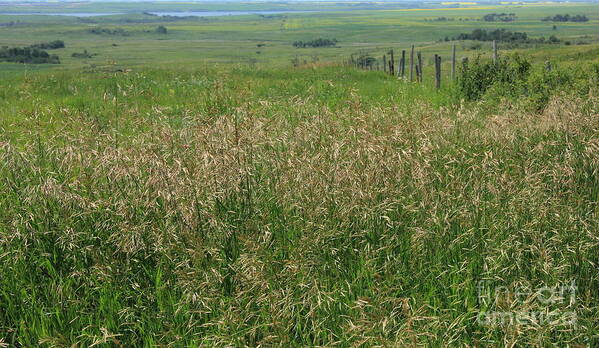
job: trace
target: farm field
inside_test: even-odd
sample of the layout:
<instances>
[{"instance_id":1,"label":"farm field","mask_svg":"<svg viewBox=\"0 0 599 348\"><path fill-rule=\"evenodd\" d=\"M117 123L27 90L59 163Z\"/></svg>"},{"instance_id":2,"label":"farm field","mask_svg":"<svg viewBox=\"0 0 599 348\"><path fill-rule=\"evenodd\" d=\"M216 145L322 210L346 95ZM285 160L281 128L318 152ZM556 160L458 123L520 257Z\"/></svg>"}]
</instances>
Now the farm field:
<instances>
[{"instance_id":1,"label":"farm field","mask_svg":"<svg viewBox=\"0 0 599 348\"><path fill-rule=\"evenodd\" d=\"M591 3L495 5L485 4L448 8L441 4L351 3L107 3L41 4L30 8L8 3L0 5L0 12L122 13L97 17L0 15L0 48L38 45L59 58L60 64L0 63L0 347L106 347L409 346L546 346L597 347L599 341L599 5ZM394 48L395 58L412 44L424 56L424 82L417 83L372 68L360 69L348 63L349 57L380 58ZM317 10L321 12L174 19L148 15L143 11L222 10ZM529 41L499 43L499 60L491 61L491 41L445 40L480 28L528 33ZM334 47L295 48L293 42L336 38ZM480 18L489 13L516 13L513 22L486 22ZM541 21L559 14L586 15L586 22ZM442 56L442 84L435 89L433 54ZM451 49L455 43L459 60L455 81L450 76Z\"/></svg>"}]
</instances>

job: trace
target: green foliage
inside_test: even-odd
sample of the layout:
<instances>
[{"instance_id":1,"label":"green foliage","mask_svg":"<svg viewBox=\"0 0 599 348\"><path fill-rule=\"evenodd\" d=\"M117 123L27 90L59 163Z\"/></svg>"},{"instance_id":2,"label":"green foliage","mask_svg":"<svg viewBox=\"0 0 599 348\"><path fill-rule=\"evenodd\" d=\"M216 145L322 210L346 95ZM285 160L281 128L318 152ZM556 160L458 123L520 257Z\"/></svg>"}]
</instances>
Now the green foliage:
<instances>
[{"instance_id":1,"label":"green foliage","mask_svg":"<svg viewBox=\"0 0 599 348\"><path fill-rule=\"evenodd\" d=\"M86 31L89 33L99 35L120 36L129 36L130 34L122 28L108 28L94 27L96 28L91 28Z\"/></svg>"},{"instance_id":2,"label":"green foliage","mask_svg":"<svg viewBox=\"0 0 599 348\"><path fill-rule=\"evenodd\" d=\"M479 55L472 61L462 67L461 75L458 80L459 90L466 99L471 100L476 100L481 98L489 88L497 84L512 86L518 85L526 80L530 71L531 65L525 58L517 55L511 57L500 58L495 62L483 59Z\"/></svg>"},{"instance_id":3,"label":"green foliage","mask_svg":"<svg viewBox=\"0 0 599 348\"><path fill-rule=\"evenodd\" d=\"M357 57L357 58L352 55L352 59L351 63L357 67L364 69L370 68L374 66L377 60L373 57L366 53L360 53Z\"/></svg>"},{"instance_id":4,"label":"green foliage","mask_svg":"<svg viewBox=\"0 0 599 348\"><path fill-rule=\"evenodd\" d=\"M456 19L452 17L450 17L441 16L436 18L430 19L426 19L426 21L438 22L453 21Z\"/></svg>"},{"instance_id":5,"label":"green foliage","mask_svg":"<svg viewBox=\"0 0 599 348\"><path fill-rule=\"evenodd\" d=\"M547 41L544 37L536 38L530 38L526 32L512 32L503 28L490 31L483 29L476 29L471 32L473 33L464 33L460 34L456 37L452 38L452 40L464 40L487 41L495 41L510 44L521 44L544 43L559 43L560 41L555 35L551 35ZM449 41L449 37L445 37L445 41Z\"/></svg>"},{"instance_id":6,"label":"green foliage","mask_svg":"<svg viewBox=\"0 0 599 348\"><path fill-rule=\"evenodd\" d=\"M458 88L463 97L469 100L478 100L484 98L501 102L501 98L508 98L514 102L519 103L535 111L541 110L546 107L551 98L561 93L565 93L579 97L584 98L595 85L593 76L597 74L596 64L585 69L581 67L575 69L567 68L558 68L550 64L546 67L538 64L534 69L528 60L519 55L502 57L496 63L478 58L462 69L462 73L458 80Z\"/></svg>"},{"instance_id":7,"label":"green foliage","mask_svg":"<svg viewBox=\"0 0 599 348\"><path fill-rule=\"evenodd\" d=\"M54 40L54 41L42 43L35 44L30 46L31 48L40 49L47 49L51 50L52 49L56 49L65 48L65 44L64 41L60 40Z\"/></svg>"},{"instance_id":8,"label":"green foliage","mask_svg":"<svg viewBox=\"0 0 599 348\"><path fill-rule=\"evenodd\" d=\"M11 48L7 47L2 47L0 50L0 62L4 61L5 62L26 63L35 64L59 64L60 62L59 57L55 55L50 55L45 51L35 48L29 47L25 47L21 48L15 47Z\"/></svg>"},{"instance_id":9,"label":"green foliage","mask_svg":"<svg viewBox=\"0 0 599 348\"><path fill-rule=\"evenodd\" d=\"M487 22L511 22L515 21L517 17L515 13L490 13L492 14L487 14L483 16L483 20Z\"/></svg>"},{"instance_id":10,"label":"green foliage","mask_svg":"<svg viewBox=\"0 0 599 348\"><path fill-rule=\"evenodd\" d=\"M577 15L571 16L568 14L563 15L559 14L552 16L549 16L542 19L544 21L565 22L588 22L588 17L584 15Z\"/></svg>"},{"instance_id":11,"label":"green foliage","mask_svg":"<svg viewBox=\"0 0 599 348\"><path fill-rule=\"evenodd\" d=\"M569 90L572 92L575 77L571 72L560 69L553 69L549 71L546 69L539 69L531 74L527 81L526 85L521 88L521 94L526 97L530 106L537 110L543 109L547 104L551 97L564 90Z\"/></svg>"},{"instance_id":12,"label":"green foliage","mask_svg":"<svg viewBox=\"0 0 599 348\"><path fill-rule=\"evenodd\" d=\"M454 38L454 40L466 40L487 41L491 41L495 40L499 42L524 42L528 39L528 35L524 32L514 32L504 29L497 29L492 31L488 31L484 29L475 29L470 33L463 33Z\"/></svg>"},{"instance_id":13,"label":"green foliage","mask_svg":"<svg viewBox=\"0 0 599 348\"><path fill-rule=\"evenodd\" d=\"M158 26L155 30L156 33L161 34L167 34L167 29L166 27L161 25L162 26Z\"/></svg>"},{"instance_id":14,"label":"green foliage","mask_svg":"<svg viewBox=\"0 0 599 348\"><path fill-rule=\"evenodd\" d=\"M338 42L337 39L327 39L319 38L314 40L308 41L295 41L293 44L294 47L299 48L304 48L311 47L315 48L322 47L332 47L336 46Z\"/></svg>"},{"instance_id":15,"label":"green foliage","mask_svg":"<svg viewBox=\"0 0 599 348\"><path fill-rule=\"evenodd\" d=\"M86 49L82 52L76 52L72 53L72 57L75 58L82 58L80 59L87 58L91 58L95 56L97 56L97 54L93 54L89 53Z\"/></svg>"}]
</instances>

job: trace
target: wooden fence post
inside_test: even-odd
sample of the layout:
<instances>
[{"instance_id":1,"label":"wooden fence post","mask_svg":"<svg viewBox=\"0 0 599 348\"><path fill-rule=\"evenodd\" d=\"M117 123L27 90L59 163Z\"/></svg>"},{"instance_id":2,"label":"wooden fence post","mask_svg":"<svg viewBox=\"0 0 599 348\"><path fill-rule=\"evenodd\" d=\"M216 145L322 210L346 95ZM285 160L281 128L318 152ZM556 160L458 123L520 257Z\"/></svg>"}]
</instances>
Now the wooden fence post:
<instances>
[{"instance_id":1,"label":"wooden fence post","mask_svg":"<svg viewBox=\"0 0 599 348\"><path fill-rule=\"evenodd\" d=\"M451 78L453 82L455 79L456 60L456 48L455 44L453 45L452 46L452 59L451 74Z\"/></svg>"},{"instance_id":2,"label":"wooden fence post","mask_svg":"<svg viewBox=\"0 0 599 348\"><path fill-rule=\"evenodd\" d=\"M411 45L410 58L410 82L414 81L413 80L414 68L414 45Z\"/></svg>"},{"instance_id":3,"label":"wooden fence post","mask_svg":"<svg viewBox=\"0 0 599 348\"><path fill-rule=\"evenodd\" d=\"M423 81L423 66L421 52L419 52L421 51L417 52L417 57L418 61L417 65L419 69L419 82L422 83Z\"/></svg>"},{"instance_id":4,"label":"wooden fence post","mask_svg":"<svg viewBox=\"0 0 599 348\"><path fill-rule=\"evenodd\" d=\"M386 55L383 55L383 69L386 74L387 71L387 62Z\"/></svg>"},{"instance_id":5,"label":"wooden fence post","mask_svg":"<svg viewBox=\"0 0 599 348\"><path fill-rule=\"evenodd\" d=\"M435 85L436 89L440 89L441 83L441 56L435 54Z\"/></svg>"},{"instance_id":6,"label":"wooden fence post","mask_svg":"<svg viewBox=\"0 0 599 348\"><path fill-rule=\"evenodd\" d=\"M400 65L401 73L401 78L404 78L405 74L406 56L406 50L402 50L401 67Z\"/></svg>"},{"instance_id":7,"label":"wooden fence post","mask_svg":"<svg viewBox=\"0 0 599 348\"><path fill-rule=\"evenodd\" d=\"M396 75L395 74L394 57L394 53L393 49L390 50L390 54L389 71L392 76Z\"/></svg>"},{"instance_id":8,"label":"wooden fence post","mask_svg":"<svg viewBox=\"0 0 599 348\"><path fill-rule=\"evenodd\" d=\"M493 49L492 58L494 63L498 62L497 61L497 47L496 40L493 40L492 43L492 51Z\"/></svg>"}]
</instances>

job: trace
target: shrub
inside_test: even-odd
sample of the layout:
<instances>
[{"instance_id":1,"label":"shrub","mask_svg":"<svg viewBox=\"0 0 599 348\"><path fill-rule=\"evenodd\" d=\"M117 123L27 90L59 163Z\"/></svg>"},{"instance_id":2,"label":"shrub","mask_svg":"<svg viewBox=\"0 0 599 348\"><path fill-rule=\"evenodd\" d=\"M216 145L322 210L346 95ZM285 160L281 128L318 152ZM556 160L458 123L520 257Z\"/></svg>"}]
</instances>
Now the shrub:
<instances>
[{"instance_id":1,"label":"shrub","mask_svg":"<svg viewBox=\"0 0 599 348\"><path fill-rule=\"evenodd\" d=\"M479 28L474 30L470 33L462 33L452 39L453 40L463 40L486 41L494 41L512 44L531 43L558 43L561 41L553 35L548 42L544 37L536 38L529 38L527 33L523 32L514 32L504 29L498 29L491 31Z\"/></svg>"},{"instance_id":2,"label":"shrub","mask_svg":"<svg viewBox=\"0 0 599 348\"><path fill-rule=\"evenodd\" d=\"M566 93L583 98L587 97L593 88L597 88L599 80L599 64L592 65L589 70L578 67L575 69L559 68L548 69L541 64L534 70L528 60L518 55L500 59L495 63L477 58L466 68L462 67L462 73L458 80L458 88L464 98L468 100L479 100L483 98L490 100L499 100L505 98L509 98L532 110L539 111L546 107L552 96L558 93Z\"/></svg>"},{"instance_id":3,"label":"shrub","mask_svg":"<svg viewBox=\"0 0 599 348\"><path fill-rule=\"evenodd\" d=\"M479 56L467 66L462 67L462 72L461 76L458 80L458 86L460 91L465 98L469 100L476 100L481 98L489 88L497 84L501 84L504 86L512 86L516 84L521 84L527 77L531 66L529 62L520 56L516 55L511 58L500 58L497 62L483 61Z\"/></svg>"},{"instance_id":4,"label":"shrub","mask_svg":"<svg viewBox=\"0 0 599 348\"><path fill-rule=\"evenodd\" d=\"M460 40L490 41L496 40L501 42L504 41L525 41L529 38L525 32L512 32L508 30L504 29L497 29L492 31L488 31L484 29L474 29L471 33L463 33L458 35L455 39Z\"/></svg>"},{"instance_id":5,"label":"shrub","mask_svg":"<svg viewBox=\"0 0 599 348\"><path fill-rule=\"evenodd\" d=\"M554 16L553 17L549 16L542 19L544 21L565 22L586 22L590 19L584 15L577 15L571 16L568 14L563 15L559 14L558 14Z\"/></svg>"},{"instance_id":6,"label":"shrub","mask_svg":"<svg viewBox=\"0 0 599 348\"><path fill-rule=\"evenodd\" d=\"M84 52L74 52L72 55L73 58L91 58L95 56L97 56L97 54L92 54L90 53L86 50L82 51Z\"/></svg>"},{"instance_id":7,"label":"shrub","mask_svg":"<svg viewBox=\"0 0 599 348\"><path fill-rule=\"evenodd\" d=\"M43 43L35 44L30 46L31 48L40 49L56 49L65 48L65 44L64 41L60 40L54 40L54 41Z\"/></svg>"},{"instance_id":8,"label":"shrub","mask_svg":"<svg viewBox=\"0 0 599 348\"><path fill-rule=\"evenodd\" d=\"M546 69L542 69L531 74L527 81L522 93L527 99L527 103L534 109L539 110L543 109L547 104L554 93L573 82L573 75L564 70L554 69L548 72Z\"/></svg>"},{"instance_id":9,"label":"shrub","mask_svg":"<svg viewBox=\"0 0 599 348\"><path fill-rule=\"evenodd\" d=\"M156 33L163 34L167 34L167 28L161 25L162 26L158 26L155 30Z\"/></svg>"},{"instance_id":10,"label":"shrub","mask_svg":"<svg viewBox=\"0 0 599 348\"><path fill-rule=\"evenodd\" d=\"M60 62L58 56L49 54L45 51L35 48L30 47L26 47L20 48L16 47L12 48L4 47L0 49L0 61L19 63L44 64L59 64Z\"/></svg>"},{"instance_id":11,"label":"shrub","mask_svg":"<svg viewBox=\"0 0 599 348\"><path fill-rule=\"evenodd\" d=\"M356 65L361 68L369 68L373 66L376 62L376 58L373 57L367 54L361 54L356 60Z\"/></svg>"},{"instance_id":12,"label":"shrub","mask_svg":"<svg viewBox=\"0 0 599 348\"><path fill-rule=\"evenodd\" d=\"M122 36L127 36L130 34L121 28L116 28L112 29L96 27L97 28L92 28L88 30L89 33L99 35L103 35Z\"/></svg>"},{"instance_id":13,"label":"shrub","mask_svg":"<svg viewBox=\"0 0 599 348\"><path fill-rule=\"evenodd\" d=\"M483 15L483 20L489 22L499 22L497 21L506 22L510 22L515 21L516 17L517 16L513 13L509 13L509 14L505 13L501 13L499 14L495 13L491 13L484 16Z\"/></svg>"},{"instance_id":14,"label":"shrub","mask_svg":"<svg viewBox=\"0 0 599 348\"><path fill-rule=\"evenodd\" d=\"M293 44L294 47L299 48L314 47L312 48L321 47L331 47L336 46L337 42L338 43L337 39L326 39L320 38L315 40L307 41L295 41Z\"/></svg>"}]
</instances>

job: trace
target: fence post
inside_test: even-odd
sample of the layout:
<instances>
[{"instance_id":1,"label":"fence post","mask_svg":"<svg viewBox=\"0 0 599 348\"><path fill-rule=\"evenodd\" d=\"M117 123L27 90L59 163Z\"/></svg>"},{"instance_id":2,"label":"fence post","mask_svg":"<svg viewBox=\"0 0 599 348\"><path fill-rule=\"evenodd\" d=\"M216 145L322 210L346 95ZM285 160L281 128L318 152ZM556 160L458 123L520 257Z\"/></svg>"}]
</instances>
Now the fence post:
<instances>
[{"instance_id":1,"label":"fence post","mask_svg":"<svg viewBox=\"0 0 599 348\"><path fill-rule=\"evenodd\" d=\"M387 71L387 62L386 55L383 55L383 69L386 74Z\"/></svg>"},{"instance_id":2,"label":"fence post","mask_svg":"<svg viewBox=\"0 0 599 348\"><path fill-rule=\"evenodd\" d=\"M390 50L390 54L389 71L392 76L396 75L395 74L394 57L394 53L393 49Z\"/></svg>"},{"instance_id":3,"label":"fence post","mask_svg":"<svg viewBox=\"0 0 599 348\"><path fill-rule=\"evenodd\" d=\"M497 47L496 40L493 40L492 43L492 51L493 49L492 58L494 63L498 62L497 61Z\"/></svg>"},{"instance_id":4,"label":"fence post","mask_svg":"<svg viewBox=\"0 0 599 348\"><path fill-rule=\"evenodd\" d=\"M413 80L414 66L414 45L411 45L410 58L410 82L414 81Z\"/></svg>"},{"instance_id":5,"label":"fence post","mask_svg":"<svg viewBox=\"0 0 599 348\"><path fill-rule=\"evenodd\" d=\"M422 83L423 81L423 66L421 52L419 52L421 51L417 52L418 65L419 69L419 82Z\"/></svg>"},{"instance_id":6,"label":"fence post","mask_svg":"<svg viewBox=\"0 0 599 348\"><path fill-rule=\"evenodd\" d=\"M441 56L435 54L435 85L436 89L440 89L441 83Z\"/></svg>"},{"instance_id":7,"label":"fence post","mask_svg":"<svg viewBox=\"0 0 599 348\"><path fill-rule=\"evenodd\" d=\"M456 48L455 44L453 45L452 46L452 59L451 74L451 78L453 82L455 79L456 58Z\"/></svg>"},{"instance_id":8,"label":"fence post","mask_svg":"<svg viewBox=\"0 0 599 348\"><path fill-rule=\"evenodd\" d=\"M405 50L402 50L401 67L400 65L401 73L401 77L404 78L405 74L406 52Z\"/></svg>"}]
</instances>

